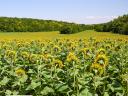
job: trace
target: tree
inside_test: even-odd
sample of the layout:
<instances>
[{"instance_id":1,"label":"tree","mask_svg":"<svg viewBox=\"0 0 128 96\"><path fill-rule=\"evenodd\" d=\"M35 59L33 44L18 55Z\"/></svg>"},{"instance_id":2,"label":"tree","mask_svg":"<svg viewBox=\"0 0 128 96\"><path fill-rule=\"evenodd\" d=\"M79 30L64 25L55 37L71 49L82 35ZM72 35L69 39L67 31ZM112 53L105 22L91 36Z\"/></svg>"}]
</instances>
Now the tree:
<instances>
[{"instance_id":1,"label":"tree","mask_svg":"<svg viewBox=\"0 0 128 96\"><path fill-rule=\"evenodd\" d=\"M126 25L125 23L122 29L122 33L126 35L128 35L128 22Z\"/></svg>"},{"instance_id":2,"label":"tree","mask_svg":"<svg viewBox=\"0 0 128 96\"><path fill-rule=\"evenodd\" d=\"M68 26L63 26L60 31L60 34L69 34L73 33L72 28Z\"/></svg>"}]
</instances>

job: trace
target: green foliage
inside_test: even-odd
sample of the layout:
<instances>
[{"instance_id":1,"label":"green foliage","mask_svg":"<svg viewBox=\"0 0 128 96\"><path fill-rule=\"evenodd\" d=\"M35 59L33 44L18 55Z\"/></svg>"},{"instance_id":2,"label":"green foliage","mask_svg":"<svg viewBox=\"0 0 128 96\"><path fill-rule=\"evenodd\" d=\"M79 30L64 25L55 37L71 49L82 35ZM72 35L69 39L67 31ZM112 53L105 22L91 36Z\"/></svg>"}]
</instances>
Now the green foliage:
<instances>
[{"instance_id":1,"label":"green foliage","mask_svg":"<svg viewBox=\"0 0 128 96\"><path fill-rule=\"evenodd\" d=\"M122 30L122 34L124 34L128 35L128 23L126 24L124 24Z\"/></svg>"},{"instance_id":2,"label":"green foliage","mask_svg":"<svg viewBox=\"0 0 128 96\"><path fill-rule=\"evenodd\" d=\"M50 20L43 20L27 18L14 18L4 17L0 17L0 32L34 32L51 31L60 31L61 34L70 34L79 32L87 30L91 30L94 29L99 32L110 32L122 34L128 35L127 27L128 23L128 15L122 15L124 16L120 16L116 19L114 19L114 20L107 23L90 25L80 24L70 23L66 22L62 22Z\"/></svg>"},{"instance_id":3,"label":"green foliage","mask_svg":"<svg viewBox=\"0 0 128 96\"><path fill-rule=\"evenodd\" d=\"M98 25L98 24L94 26L96 27L94 27L96 31L100 32L104 32L103 29L103 25L100 24Z\"/></svg>"},{"instance_id":4,"label":"green foliage","mask_svg":"<svg viewBox=\"0 0 128 96\"><path fill-rule=\"evenodd\" d=\"M60 31L61 34L71 34L76 33L82 31L84 30L80 29L78 25L73 26L75 25L73 25L69 26L71 25L67 26L63 26Z\"/></svg>"},{"instance_id":5,"label":"green foliage","mask_svg":"<svg viewBox=\"0 0 128 96\"><path fill-rule=\"evenodd\" d=\"M63 34L71 34L72 32L72 28L70 27L65 27L65 26L61 28L60 33Z\"/></svg>"},{"instance_id":6,"label":"green foliage","mask_svg":"<svg viewBox=\"0 0 128 96\"><path fill-rule=\"evenodd\" d=\"M96 31L101 32L110 32L122 34L128 35L128 26L127 28L128 24L128 15L123 15L125 16L120 16L116 19L115 19L112 21L107 23L101 24L96 25L98 24L96 24L94 28Z\"/></svg>"},{"instance_id":7,"label":"green foliage","mask_svg":"<svg viewBox=\"0 0 128 96\"><path fill-rule=\"evenodd\" d=\"M77 32L83 31L87 29L91 29L93 27L90 25L78 24L65 22L49 20L41 20L37 19L25 18L14 18L4 17L0 17L0 32L35 32L50 31L58 31L62 29L62 26L68 26L72 28L73 32L70 33L74 33L74 31Z\"/></svg>"},{"instance_id":8,"label":"green foliage","mask_svg":"<svg viewBox=\"0 0 128 96\"><path fill-rule=\"evenodd\" d=\"M114 40L109 39L100 41L100 39L97 43L97 39L92 38L88 39L73 39L60 38L53 40L37 40L29 41L18 40L0 41L0 96L11 95L22 95L45 96L128 96L128 58L127 60L128 54L128 43L124 40L118 40L114 39ZM103 71L103 73L99 74L100 71ZM102 57L103 58L99 58L99 56ZM107 62L107 65L104 63Z\"/></svg>"}]
</instances>

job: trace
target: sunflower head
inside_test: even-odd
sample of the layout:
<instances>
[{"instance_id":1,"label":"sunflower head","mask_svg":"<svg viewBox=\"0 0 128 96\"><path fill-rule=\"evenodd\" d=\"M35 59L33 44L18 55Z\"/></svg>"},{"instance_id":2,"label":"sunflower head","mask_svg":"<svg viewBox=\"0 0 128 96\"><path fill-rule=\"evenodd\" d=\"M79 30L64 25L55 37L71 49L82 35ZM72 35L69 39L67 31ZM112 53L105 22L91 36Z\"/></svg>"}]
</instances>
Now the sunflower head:
<instances>
[{"instance_id":1,"label":"sunflower head","mask_svg":"<svg viewBox=\"0 0 128 96\"><path fill-rule=\"evenodd\" d=\"M10 46L6 44L5 43L2 47L2 49L8 50L9 48L10 50Z\"/></svg>"},{"instance_id":2,"label":"sunflower head","mask_svg":"<svg viewBox=\"0 0 128 96\"><path fill-rule=\"evenodd\" d=\"M54 62L53 63L54 65L60 67L58 68L62 68L64 66L61 60L57 59L52 61Z\"/></svg>"},{"instance_id":3,"label":"sunflower head","mask_svg":"<svg viewBox=\"0 0 128 96\"><path fill-rule=\"evenodd\" d=\"M15 59L16 57L16 52L11 50L7 50L5 54L6 57L8 58Z\"/></svg>"},{"instance_id":4,"label":"sunflower head","mask_svg":"<svg viewBox=\"0 0 128 96\"><path fill-rule=\"evenodd\" d=\"M36 54L31 54L29 57L30 62L33 63L37 63L38 59L38 55Z\"/></svg>"},{"instance_id":5,"label":"sunflower head","mask_svg":"<svg viewBox=\"0 0 128 96\"><path fill-rule=\"evenodd\" d=\"M93 68L98 69L102 69L102 66L100 64L96 63L95 63L90 66Z\"/></svg>"},{"instance_id":6,"label":"sunflower head","mask_svg":"<svg viewBox=\"0 0 128 96\"><path fill-rule=\"evenodd\" d=\"M29 56L28 52L22 52L21 55L22 58L26 60L27 58L28 60Z\"/></svg>"},{"instance_id":7,"label":"sunflower head","mask_svg":"<svg viewBox=\"0 0 128 96\"><path fill-rule=\"evenodd\" d=\"M91 66L91 72L92 70L95 74L100 75L102 75L104 73L104 69L103 69L102 65L101 65L97 63L93 63Z\"/></svg>"},{"instance_id":8,"label":"sunflower head","mask_svg":"<svg viewBox=\"0 0 128 96\"><path fill-rule=\"evenodd\" d=\"M109 44L108 43L105 47L107 48L105 49L111 49L111 45Z\"/></svg>"},{"instance_id":9,"label":"sunflower head","mask_svg":"<svg viewBox=\"0 0 128 96\"><path fill-rule=\"evenodd\" d=\"M23 47L23 44L22 43L18 43L17 46L18 48Z\"/></svg>"},{"instance_id":10,"label":"sunflower head","mask_svg":"<svg viewBox=\"0 0 128 96\"><path fill-rule=\"evenodd\" d=\"M42 41L40 44L41 47L44 47L45 45L44 41L43 43Z\"/></svg>"},{"instance_id":11,"label":"sunflower head","mask_svg":"<svg viewBox=\"0 0 128 96\"><path fill-rule=\"evenodd\" d=\"M105 55L106 54L106 50L102 48L100 50L99 48L97 55Z\"/></svg>"},{"instance_id":12,"label":"sunflower head","mask_svg":"<svg viewBox=\"0 0 128 96\"><path fill-rule=\"evenodd\" d=\"M53 50L56 52L61 50L62 49L58 46L54 46Z\"/></svg>"},{"instance_id":13,"label":"sunflower head","mask_svg":"<svg viewBox=\"0 0 128 96\"><path fill-rule=\"evenodd\" d=\"M91 55L90 54L90 49L88 48L83 48L82 50L81 48L81 53L82 53L87 56Z\"/></svg>"},{"instance_id":14,"label":"sunflower head","mask_svg":"<svg viewBox=\"0 0 128 96\"><path fill-rule=\"evenodd\" d=\"M100 66L106 67L108 64L108 59L106 55L98 55L96 58L94 63L97 64L102 65Z\"/></svg>"},{"instance_id":15,"label":"sunflower head","mask_svg":"<svg viewBox=\"0 0 128 96\"><path fill-rule=\"evenodd\" d=\"M78 59L74 53L70 52L69 53L67 56L67 61L69 62L74 61L78 61Z\"/></svg>"},{"instance_id":16,"label":"sunflower head","mask_svg":"<svg viewBox=\"0 0 128 96\"><path fill-rule=\"evenodd\" d=\"M121 48L120 44L119 46L118 44L115 48L115 51L119 51Z\"/></svg>"},{"instance_id":17,"label":"sunflower head","mask_svg":"<svg viewBox=\"0 0 128 96\"><path fill-rule=\"evenodd\" d=\"M16 75L21 77L25 75L26 75L25 72L25 70L21 68L20 68L15 71Z\"/></svg>"},{"instance_id":18,"label":"sunflower head","mask_svg":"<svg viewBox=\"0 0 128 96\"><path fill-rule=\"evenodd\" d=\"M77 45L72 45L70 46L69 47L70 52L71 51L75 50L76 46Z\"/></svg>"}]
</instances>

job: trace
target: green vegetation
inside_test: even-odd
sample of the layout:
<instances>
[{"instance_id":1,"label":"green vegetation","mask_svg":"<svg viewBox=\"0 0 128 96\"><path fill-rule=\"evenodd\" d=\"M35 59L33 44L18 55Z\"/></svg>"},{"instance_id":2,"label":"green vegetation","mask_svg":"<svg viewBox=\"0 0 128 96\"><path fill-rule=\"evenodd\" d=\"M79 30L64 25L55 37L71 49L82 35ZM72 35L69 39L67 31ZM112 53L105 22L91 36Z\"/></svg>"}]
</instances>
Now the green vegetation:
<instances>
[{"instance_id":1,"label":"green vegetation","mask_svg":"<svg viewBox=\"0 0 128 96\"><path fill-rule=\"evenodd\" d=\"M115 40L107 39L99 41L100 40L92 38L88 39L74 39L70 35L70 39L61 38L57 38L50 40L21 40L10 40L0 41L0 96L24 95L41 96L128 96L128 59L127 61L128 53L128 41L121 39ZM73 36L77 34L72 34ZM83 33L85 32L80 32ZM58 34L61 35L63 34Z\"/></svg>"},{"instance_id":2,"label":"green vegetation","mask_svg":"<svg viewBox=\"0 0 128 96\"><path fill-rule=\"evenodd\" d=\"M83 31L75 34L67 34L69 35L65 34L58 34L61 32L57 31L41 32L36 33L38 32L0 32L0 41L7 40L16 40L14 39L23 40L52 40L56 38L65 38L72 39L70 38L77 39L81 39L79 38L84 39L88 39L93 37L94 38L97 40L103 40L107 38L110 38L115 40L122 39L127 40L128 37L126 36L128 35L114 34L110 32L97 32L93 30L85 30L87 31Z\"/></svg>"},{"instance_id":3,"label":"green vegetation","mask_svg":"<svg viewBox=\"0 0 128 96\"><path fill-rule=\"evenodd\" d=\"M122 34L128 35L128 15L123 15L125 16L121 16L116 19L114 19L114 20L107 23L101 24L99 24L95 25L95 30L99 32L110 32Z\"/></svg>"},{"instance_id":4,"label":"green vegetation","mask_svg":"<svg viewBox=\"0 0 128 96\"><path fill-rule=\"evenodd\" d=\"M79 26L63 26L60 31L61 34L67 34L78 33L76 32L84 31L80 29Z\"/></svg>"},{"instance_id":5,"label":"green vegetation","mask_svg":"<svg viewBox=\"0 0 128 96\"><path fill-rule=\"evenodd\" d=\"M92 28L91 25L77 24L73 23L69 23L60 21L59 23L59 21L47 20L34 19L28 18L14 18L4 17L0 17L0 32L35 32L50 31L58 31L62 29L64 25L65 26L68 26L72 28L73 30L77 30L75 29L79 30L76 32L78 32Z\"/></svg>"},{"instance_id":6,"label":"green vegetation","mask_svg":"<svg viewBox=\"0 0 128 96\"><path fill-rule=\"evenodd\" d=\"M121 16L116 19L114 19L114 20L107 23L99 24L86 25L84 24L79 24L64 22L61 21L47 20L34 19L28 18L14 18L4 17L0 17L0 32L39 32L46 31L44 32L49 31L60 31L61 34L70 34L79 32L87 30L91 30L94 29L99 32L110 32L122 34L128 35L128 15L123 15L125 16Z\"/></svg>"}]
</instances>

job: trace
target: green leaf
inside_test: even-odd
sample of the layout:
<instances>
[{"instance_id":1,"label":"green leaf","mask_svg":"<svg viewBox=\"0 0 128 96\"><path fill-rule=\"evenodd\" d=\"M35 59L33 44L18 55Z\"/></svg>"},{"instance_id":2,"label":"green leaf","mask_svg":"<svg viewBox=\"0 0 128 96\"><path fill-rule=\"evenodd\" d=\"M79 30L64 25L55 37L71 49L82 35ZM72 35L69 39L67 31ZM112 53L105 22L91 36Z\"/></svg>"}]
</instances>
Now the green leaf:
<instances>
[{"instance_id":1,"label":"green leaf","mask_svg":"<svg viewBox=\"0 0 128 96\"><path fill-rule=\"evenodd\" d=\"M31 84L31 88L34 89L41 85L41 83L40 82L36 83L37 82L32 82Z\"/></svg>"},{"instance_id":2,"label":"green leaf","mask_svg":"<svg viewBox=\"0 0 128 96\"><path fill-rule=\"evenodd\" d=\"M40 82L36 83L37 82L32 81L30 85L25 89L28 90L34 89L41 85L41 83Z\"/></svg>"},{"instance_id":3,"label":"green leaf","mask_svg":"<svg viewBox=\"0 0 128 96\"><path fill-rule=\"evenodd\" d=\"M82 85L88 84L89 80L87 81L86 79L86 81L82 78L78 78L78 82Z\"/></svg>"},{"instance_id":4,"label":"green leaf","mask_svg":"<svg viewBox=\"0 0 128 96\"><path fill-rule=\"evenodd\" d=\"M82 93L81 91L80 96L92 96L92 95L86 87L83 91L82 89Z\"/></svg>"},{"instance_id":5,"label":"green leaf","mask_svg":"<svg viewBox=\"0 0 128 96\"><path fill-rule=\"evenodd\" d=\"M66 90L67 88L68 90L68 85L64 85L58 88L59 93L60 92L62 92Z\"/></svg>"},{"instance_id":6,"label":"green leaf","mask_svg":"<svg viewBox=\"0 0 128 96\"><path fill-rule=\"evenodd\" d=\"M54 93L54 90L51 88L47 86L41 91L42 96L43 95L48 95L50 93Z\"/></svg>"},{"instance_id":7,"label":"green leaf","mask_svg":"<svg viewBox=\"0 0 128 96\"><path fill-rule=\"evenodd\" d=\"M108 92L105 92L103 96L109 96Z\"/></svg>"},{"instance_id":8,"label":"green leaf","mask_svg":"<svg viewBox=\"0 0 128 96\"><path fill-rule=\"evenodd\" d=\"M29 78L28 77L27 75L22 76L24 77L19 78L19 81L22 83L27 82L25 81Z\"/></svg>"},{"instance_id":9,"label":"green leaf","mask_svg":"<svg viewBox=\"0 0 128 96\"><path fill-rule=\"evenodd\" d=\"M114 92L114 86L113 88L112 84L108 84L107 86L110 90L111 89L112 92Z\"/></svg>"},{"instance_id":10,"label":"green leaf","mask_svg":"<svg viewBox=\"0 0 128 96\"><path fill-rule=\"evenodd\" d=\"M19 93L19 92L15 90L11 93L13 93L13 95L18 95Z\"/></svg>"},{"instance_id":11,"label":"green leaf","mask_svg":"<svg viewBox=\"0 0 128 96\"><path fill-rule=\"evenodd\" d=\"M7 95L11 95L13 93L9 90L6 90L5 94Z\"/></svg>"},{"instance_id":12,"label":"green leaf","mask_svg":"<svg viewBox=\"0 0 128 96\"><path fill-rule=\"evenodd\" d=\"M122 94L118 92L117 91L116 96L124 96L124 94Z\"/></svg>"},{"instance_id":13,"label":"green leaf","mask_svg":"<svg viewBox=\"0 0 128 96\"><path fill-rule=\"evenodd\" d=\"M4 77L2 81L1 80L0 85L5 85L9 82L9 78L5 77Z\"/></svg>"},{"instance_id":14,"label":"green leaf","mask_svg":"<svg viewBox=\"0 0 128 96\"><path fill-rule=\"evenodd\" d=\"M28 69L30 70L26 73L33 73L35 72L31 69Z\"/></svg>"}]
</instances>

